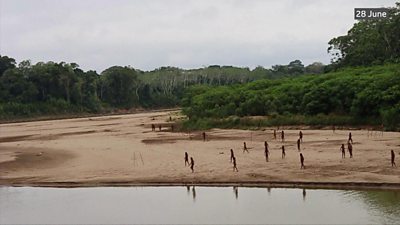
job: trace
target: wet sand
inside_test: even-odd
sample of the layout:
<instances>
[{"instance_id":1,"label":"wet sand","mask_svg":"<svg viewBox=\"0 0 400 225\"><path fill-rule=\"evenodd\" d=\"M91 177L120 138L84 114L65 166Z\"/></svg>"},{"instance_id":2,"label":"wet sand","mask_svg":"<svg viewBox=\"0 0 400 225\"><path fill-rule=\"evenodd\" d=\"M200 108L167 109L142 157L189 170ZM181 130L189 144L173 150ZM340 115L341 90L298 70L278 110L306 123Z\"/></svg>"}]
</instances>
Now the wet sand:
<instances>
[{"instance_id":1,"label":"wet sand","mask_svg":"<svg viewBox=\"0 0 400 225\"><path fill-rule=\"evenodd\" d=\"M349 130L319 130L303 129L302 152L305 158L306 169L300 170L299 153L296 146L299 129L285 128L286 159L281 158L282 141L274 140L270 127L259 131L214 129L207 132L207 141L203 142L200 132L184 133L171 131L168 120L170 115L174 120L179 117L177 110L169 112L154 112L112 116L0 124L0 185L31 186L61 186L65 187L86 186L164 185L233 185L287 187L297 186L314 187L354 187L391 188L400 189L400 132L370 132L366 130L351 130L354 142L353 147L354 158L350 159L346 149L346 159L341 158L340 145L347 142ZM184 151L194 158L195 166L194 174L184 163ZM236 153L238 172L234 172L230 160L230 148ZM390 164L390 149L395 150L398 167L392 168ZM269 163L264 158L264 140L269 142L270 154ZM164 125L162 130L151 131L151 123ZM242 153L243 141L247 142L249 153Z\"/></svg>"}]
</instances>

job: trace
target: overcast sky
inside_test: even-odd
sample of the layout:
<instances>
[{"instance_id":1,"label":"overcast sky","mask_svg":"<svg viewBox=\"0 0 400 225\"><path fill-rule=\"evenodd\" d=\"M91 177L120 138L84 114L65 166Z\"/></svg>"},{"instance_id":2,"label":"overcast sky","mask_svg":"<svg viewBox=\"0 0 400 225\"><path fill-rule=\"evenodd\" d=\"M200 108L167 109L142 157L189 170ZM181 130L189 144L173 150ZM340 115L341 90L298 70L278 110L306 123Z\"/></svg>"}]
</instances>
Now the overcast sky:
<instances>
[{"instance_id":1,"label":"overcast sky","mask_svg":"<svg viewBox=\"0 0 400 225\"><path fill-rule=\"evenodd\" d=\"M116 0L0 0L0 54L10 56L18 60L31 59L33 63L40 61L55 61L76 62L85 70L93 69L99 72L113 65L127 65L144 70L150 70L163 66L175 66L183 68L197 68L214 64L247 67L253 68L258 65L266 67L277 64L286 64L295 59L300 59L306 65L315 61L329 63L330 58L326 51L328 41L335 36L346 34L354 22L354 7L386 7L395 5L396 0L247 0Z\"/></svg>"}]
</instances>

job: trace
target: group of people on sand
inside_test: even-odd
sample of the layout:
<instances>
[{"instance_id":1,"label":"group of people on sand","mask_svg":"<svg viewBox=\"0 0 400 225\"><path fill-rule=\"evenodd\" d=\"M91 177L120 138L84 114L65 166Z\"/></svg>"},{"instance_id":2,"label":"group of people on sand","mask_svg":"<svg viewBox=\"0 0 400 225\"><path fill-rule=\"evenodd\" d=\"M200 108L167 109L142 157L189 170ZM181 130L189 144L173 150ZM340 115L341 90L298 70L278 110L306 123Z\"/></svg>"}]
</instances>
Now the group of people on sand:
<instances>
[{"instance_id":1,"label":"group of people on sand","mask_svg":"<svg viewBox=\"0 0 400 225\"><path fill-rule=\"evenodd\" d=\"M193 174L194 170L194 163L195 165L193 157L190 157L190 164L189 161L189 156L187 152L185 152L185 158L184 156L185 162L185 166L190 166L190 168Z\"/></svg>"},{"instance_id":2,"label":"group of people on sand","mask_svg":"<svg viewBox=\"0 0 400 225\"><path fill-rule=\"evenodd\" d=\"M349 134L347 144L347 148L351 159L353 157L353 143L352 134L350 131ZM230 162L232 163L234 172L238 172L237 164L235 155L233 149L230 149ZM185 166L189 166L193 174L194 170L194 161L192 157L190 157L190 164L189 161L189 157L187 152L185 152ZM269 145L267 141L264 141L264 155L267 163L269 161L269 157L270 153L269 149ZM301 130L299 133L299 137L297 141L297 148L299 152L301 151L301 144L303 141L303 134ZM304 155L300 153L300 169L305 169L304 160L305 160ZM392 167L396 166L395 159L395 154L393 150L391 150L391 163ZM345 144L341 144L340 150L343 158L345 158ZM249 153L249 149L247 146L246 142L243 142L243 153ZM282 152L282 159L284 159L286 155L285 148L283 144L281 148ZM285 140L285 134L283 130L281 132L281 141L284 142ZM274 128L273 133L274 140L278 134ZM206 133L202 132L203 141L206 141Z\"/></svg>"}]
</instances>

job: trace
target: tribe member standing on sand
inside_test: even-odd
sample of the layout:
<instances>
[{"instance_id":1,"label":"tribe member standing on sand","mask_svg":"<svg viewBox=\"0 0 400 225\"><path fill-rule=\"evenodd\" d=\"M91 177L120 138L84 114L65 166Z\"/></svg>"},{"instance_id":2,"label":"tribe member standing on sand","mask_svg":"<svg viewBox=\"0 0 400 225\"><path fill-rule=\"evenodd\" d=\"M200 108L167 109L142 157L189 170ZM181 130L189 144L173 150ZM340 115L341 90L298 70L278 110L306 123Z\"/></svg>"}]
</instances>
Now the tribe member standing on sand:
<instances>
[{"instance_id":1,"label":"tribe member standing on sand","mask_svg":"<svg viewBox=\"0 0 400 225\"><path fill-rule=\"evenodd\" d=\"M352 145L349 141L348 143L348 149L350 157L351 159L353 156L352 152L353 148L352 150Z\"/></svg>"},{"instance_id":2,"label":"tribe member standing on sand","mask_svg":"<svg viewBox=\"0 0 400 225\"><path fill-rule=\"evenodd\" d=\"M232 163L233 162L234 154L233 149L230 149L230 154L231 152L230 157L230 162Z\"/></svg>"},{"instance_id":3,"label":"tribe member standing on sand","mask_svg":"<svg viewBox=\"0 0 400 225\"><path fill-rule=\"evenodd\" d=\"M344 144L342 144L340 149L342 154L342 158L345 158L345 148Z\"/></svg>"},{"instance_id":4,"label":"tribe member standing on sand","mask_svg":"<svg viewBox=\"0 0 400 225\"><path fill-rule=\"evenodd\" d=\"M298 151L301 151L300 146L301 141L299 140L301 140L300 137L297 141L297 147Z\"/></svg>"},{"instance_id":5,"label":"tribe member standing on sand","mask_svg":"<svg viewBox=\"0 0 400 225\"><path fill-rule=\"evenodd\" d=\"M189 153L185 152L185 158L184 156L185 162L185 168L186 166L186 165L190 165L189 161L188 154Z\"/></svg>"},{"instance_id":6,"label":"tribe member standing on sand","mask_svg":"<svg viewBox=\"0 0 400 225\"><path fill-rule=\"evenodd\" d=\"M248 149L246 145L246 142L244 142L243 145L243 154L246 150L247 152L248 153L249 153Z\"/></svg>"},{"instance_id":7,"label":"tribe member standing on sand","mask_svg":"<svg viewBox=\"0 0 400 225\"><path fill-rule=\"evenodd\" d=\"M194 171L194 165L195 165L194 161L192 157L190 157L191 162L190 165L190 169L192 170L192 174Z\"/></svg>"},{"instance_id":8,"label":"tribe member standing on sand","mask_svg":"<svg viewBox=\"0 0 400 225\"><path fill-rule=\"evenodd\" d=\"M237 158L233 157L233 171L239 172L238 171L236 161L236 159Z\"/></svg>"},{"instance_id":9,"label":"tribe member standing on sand","mask_svg":"<svg viewBox=\"0 0 400 225\"><path fill-rule=\"evenodd\" d=\"M349 132L349 135L348 142L352 141L350 142L353 143L352 135L351 132Z\"/></svg>"},{"instance_id":10,"label":"tribe member standing on sand","mask_svg":"<svg viewBox=\"0 0 400 225\"><path fill-rule=\"evenodd\" d=\"M203 141L205 142L206 140L206 133L204 132L202 132Z\"/></svg>"},{"instance_id":11,"label":"tribe member standing on sand","mask_svg":"<svg viewBox=\"0 0 400 225\"><path fill-rule=\"evenodd\" d=\"M301 165L301 169L305 169L304 162L304 155L303 157L302 153L300 153L300 159Z\"/></svg>"},{"instance_id":12,"label":"tribe member standing on sand","mask_svg":"<svg viewBox=\"0 0 400 225\"><path fill-rule=\"evenodd\" d=\"M155 131L155 125L153 124L151 124L152 131Z\"/></svg>"},{"instance_id":13,"label":"tribe member standing on sand","mask_svg":"<svg viewBox=\"0 0 400 225\"><path fill-rule=\"evenodd\" d=\"M393 150L391 150L391 163L392 167L396 166L397 167L395 163L395 154Z\"/></svg>"},{"instance_id":14,"label":"tribe member standing on sand","mask_svg":"<svg viewBox=\"0 0 400 225\"><path fill-rule=\"evenodd\" d=\"M302 143L303 141L303 134L301 130L299 133L299 138Z\"/></svg>"},{"instance_id":15,"label":"tribe member standing on sand","mask_svg":"<svg viewBox=\"0 0 400 225\"><path fill-rule=\"evenodd\" d=\"M285 157L285 148L283 144L282 146L282 159L286 158Z\"/></svg>"},{"instance_id":16,"label":"tribe member standing on sand","mask_svg":"<svg viewBox=\"0 0 400 225\"><path fill-rule=\"evenodd\" d=\"M283 129L281 132L281 140L283 143L285 139L285 135Z\"/></svg>"},{"instance_id":17,"label":"tribe member standing on sand","mask_svg":"<svg viewBox=\"0 0 400 225\"><path fill-rule=\"evenodd\" d=\"M265 150L265 154L266 162L268 162L269 158L269 152L268 145L267 141L264 142Z\"/></svg>"},{"instance_id":18,"label":"tribe member standing on sand","mask_svg":"<svg viewBox=\"0 0 400 225\"><path fill-rule=\"evenodd\" d=\"M274 139L276 140L277 139L276 130L274 128L273 135Z\"/></svg>"}]
</instances>

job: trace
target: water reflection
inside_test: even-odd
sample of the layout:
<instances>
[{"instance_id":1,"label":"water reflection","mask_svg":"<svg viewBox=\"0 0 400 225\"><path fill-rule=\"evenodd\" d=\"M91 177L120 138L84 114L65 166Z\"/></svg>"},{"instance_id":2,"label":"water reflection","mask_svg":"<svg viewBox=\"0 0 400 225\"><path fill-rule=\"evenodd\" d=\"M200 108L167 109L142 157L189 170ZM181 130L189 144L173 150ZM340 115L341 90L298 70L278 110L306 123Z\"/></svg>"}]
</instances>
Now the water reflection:
<instances>
[{"instance_id":1,"label":"water reflection","mask_svg":"<svg viewBox=\"0 0 400 225\"><path fill-rule=\"evenodd\" d=\"M382 191L372 191L360 192L352 193L352 198L356 199L360 199L368 206L370 210L374 210L382 216L385 216L388 220L394 219L399 216L400 210L400 191ZM384 222L388 223L387 221Z\"/></svg>"},{"instance_id":2,"label":"water reflection","mask_svg":"<svg viewBox=\"0 0 400 225\"><path fill-rule=\"evenodd\" d=\"M197 200L196 199L196 193L195 186L192 187L192 191L193 201Z\"/></svg>"},{"instance_id":3,"label":"water reflection","mask_svg":"<svg viewBox=\"0 0 400 225\"><path fill-rule=\"evenodd\" d=\"M181 187L124 187L75 188L71 189L60 188L0 187L0 224L95 224L99 223L126 224L216 224L324 224L328 223L343 224L365 224L369 223L390 224L400 222L400 191L361 191L275 188L272 195L272 188L252 188L240 187L242 198L238 198L238 186L228 187L198 187L188 185ZM195 198L198 193L202 198Z\"/></svg>"},{"instance_id":4,"label":"water reflection","mask_svg":"<svg viewBox=\"0 0 400 225\"><path fill-rule=\"evenodd\" d=\"M190 186L186 186L188 196L189 194L190 196Z\"/></svg>"},{"instance_id":5,"label":"water reflection","mask_svg":"<svg viewBox=\"0 0 400 225\"><path fill-rule=\"evenodd\" d=\"M238 187L237 186L233 186L233 190L235 197L235 199L238 199Z\"/></svg>"}]
</instances>

